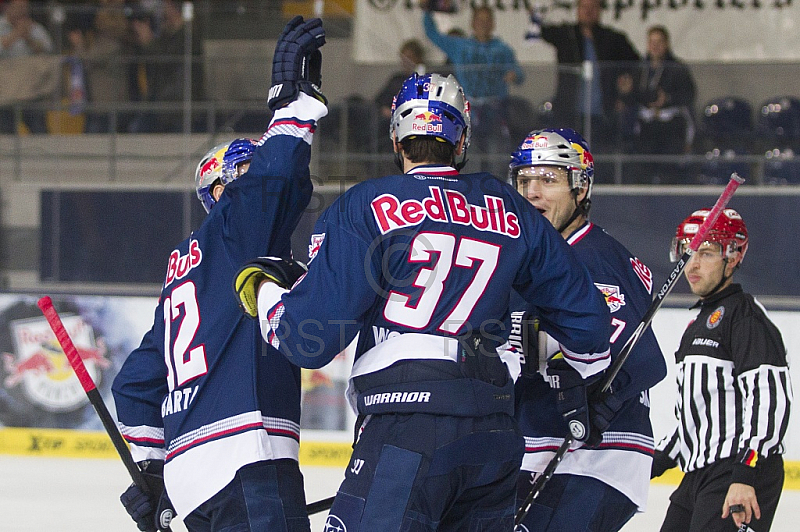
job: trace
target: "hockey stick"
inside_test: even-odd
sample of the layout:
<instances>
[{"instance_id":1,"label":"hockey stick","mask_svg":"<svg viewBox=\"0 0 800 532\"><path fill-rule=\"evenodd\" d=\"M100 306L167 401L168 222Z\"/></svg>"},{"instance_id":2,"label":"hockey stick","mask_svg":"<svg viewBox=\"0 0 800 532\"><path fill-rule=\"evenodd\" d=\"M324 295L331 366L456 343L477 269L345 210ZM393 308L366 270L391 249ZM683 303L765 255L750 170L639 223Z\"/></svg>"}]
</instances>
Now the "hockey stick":
<instances>
[{"instance_id":1,"label":"hockey stick","mask_svg":"<svg viewBox=\"0 0 800 532\"><path fill-rule=\"evenodd\" d=\"M676 264L669 276L651 303L636 329L627 340L607 371L601 391L606 392L634 347L671 291L692 255L697 250L704 240L706 234L716 221L736 190L745 181L734 172L731 176L727 185L703 223L691 241L688 247ZM527 514L534 500L538 497L547 481L552 477L557 467L568 451L574 439L570 433L565 439L543 471L535 480L528 495L518 510L515 519L515 528L519 526Z\"/></svg>"},{"instance_id":2,"label":"hockey stick","mask_svg":"<svg viewBox=\"0 0 800 532\"><path fill-rule=\"evenodd\" d=\"M125 441L119 431L94 382L53 305L51 298L46 296L39 299L37 304L44 315L74 371L90 402L99 416L104 427L134 483L145 493L150 494L150 490L140 469L134 461ZM172 529L167 527L158 529L168 532Z\"/></svg>"},{"instance_id":3,"label":"hockey stick","mask_svg":"<svg viewBox=\"0 0 800 532\"><path fill-rule=\"evenodd\" d=\"M311 515L327 510L331 508L335 498L335 496L331 496L331 497L321 500L307 504L306 509L308 514Z\"/></svg>"}]
</instances>

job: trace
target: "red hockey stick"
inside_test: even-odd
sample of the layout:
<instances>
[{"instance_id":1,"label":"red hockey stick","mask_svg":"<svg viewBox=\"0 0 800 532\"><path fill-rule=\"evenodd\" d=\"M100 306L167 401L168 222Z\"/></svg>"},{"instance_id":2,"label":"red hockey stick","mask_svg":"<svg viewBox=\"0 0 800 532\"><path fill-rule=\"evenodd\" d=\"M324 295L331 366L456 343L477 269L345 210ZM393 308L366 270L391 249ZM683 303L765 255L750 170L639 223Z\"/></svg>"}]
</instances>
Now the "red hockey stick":
<instances>
[{"instance_id":1,"label":"red hockey stick","mask_svg":"<svg viewBox=\"0 0 800 532\"><path fill-rule=\"evenodd\" d=\"M134 461L125 441L120 433L95 384L52 303L51 297L45 296L38 300L37 304L43 313L49 325L56 337L69 362L76 374L88 398L101 420L104 427L134 483L144 492L149 494L150 491L140 469ZM172 530L168 527L160 529L166 532Z\"/></svg>"},{"instance_id":2,"label":"red hockey stick","mask_svg":"<svg viewBox=\"0 0 800 532\"><path fill-rule=\"evenodd\" d=\"M692 255L699 247L705 239L706 234L716 221L736 190L745 180L734 172L727 185L684 253L678 261L664 284L656 295L634 332L630 336L606 373L602 391L607 391L633 348L636 344L671 291ZM530 509L533 502L540 494L544 486L554 473L557 466L563 459L574 440L572 436L568 435L542 473L536 479L529 493L518 510L515 519L515 527L519 526Z\"/></svg>"}]
</instances>

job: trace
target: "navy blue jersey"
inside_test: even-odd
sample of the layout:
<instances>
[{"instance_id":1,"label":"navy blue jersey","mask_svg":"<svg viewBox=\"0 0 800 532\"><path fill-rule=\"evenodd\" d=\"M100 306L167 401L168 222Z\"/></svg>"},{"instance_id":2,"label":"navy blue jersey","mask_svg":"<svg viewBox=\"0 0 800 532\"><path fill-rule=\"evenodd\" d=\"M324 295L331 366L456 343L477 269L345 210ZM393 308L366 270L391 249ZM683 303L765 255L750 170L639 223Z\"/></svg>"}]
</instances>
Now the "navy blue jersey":
<instances>
[{"instance_id":1,"label":"navy blue jersey","mask_svg":"<svg viewBox=\"0 0 800 532\"><path fill-rule=\"evenodd\" d=\"M369 180L351 188L321 216L312 235L310 271L288 294L275 285L265 285L258 296L263 336L297 365L314 369L325 365L360 333L351 377L375 373L403 360L456 360L456 335L479 330L485 335L506 338L510 328L509 297L511 286L538 308L569 356L603 368L608 364L609 313L601 294L594 288L585 269L563 239L542 216L510 186L485 173L459 175L452 167L420 166L408 173Z\"/></svg>"},{"instance_id":2,"label":"navy blue jersey","mask_svg":"<svg viewBox=\"0 0 800 532\"><path fill-rule=\"evenodd\" d=\"M557 473L572 474L594 477L622 492L643 511L646 500L654 444L649 415L649 401L648 390L666 376L666 363L652 330L647 328L630 354L614 382L613 389L626 403L603 436L603 441L597 449L582 448L582 443L576 442L568 455L559 466ZM620 351L641 320L651 302L652 278L650 270L621 244L597 225L587 222L574 232L567 240L582 264L586 265L597 289L603 294L611 314L611 348L612 360ZM517 418L526 440L526 455L522 465L524 470L542 472L570 430L556 408L556 395L539 372L528 371L516 382ZM548 353L546 348L539 355L539 360L527 361L535 369L544 370Z\"/></svg>"},{"instance_id":3,"label":"navy blue jersey","mask_svg":"<svg viewBox=\"0 0 800 532\"><path fill-rule=\"evenodd\" d=\"M310 144L317 119L324 114L324 106L310 98L299 100L277 111L257 147L248 172L228 185L198 230L176 247L169 257L167 272L152 327L136 350L129 355L112 386L121 432L130 444L135 461L165 458L164 477L168 492L179 515L186 515L230 482L239 467L265 459L297 458L299 448L300 370L263 342L256 322L244 317L230 288L241 264L258 255L290 256L290 237L312 194L309 172Z\"/></svg>"}]
</instances>

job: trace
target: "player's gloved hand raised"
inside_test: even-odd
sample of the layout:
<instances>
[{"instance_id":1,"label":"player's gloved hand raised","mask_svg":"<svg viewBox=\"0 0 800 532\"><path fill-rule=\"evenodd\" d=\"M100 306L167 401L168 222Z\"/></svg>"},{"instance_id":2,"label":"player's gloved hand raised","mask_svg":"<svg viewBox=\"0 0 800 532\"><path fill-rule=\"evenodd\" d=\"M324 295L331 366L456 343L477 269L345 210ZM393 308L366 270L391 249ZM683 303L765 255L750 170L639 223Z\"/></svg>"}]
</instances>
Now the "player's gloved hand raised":
<instances>
[{"instance_id":1,"label":"player's gloved hand raised","mask_svg":"<svg viewBox=\"0 0 800 532\"><path fill-rule=\"evenodd\" d=\"M575 440L583 442L590 446L597 446L602 440L602 433L598 430L592 430L591 417L591 410L589 404L589 395L600 378L599 374L588 379L583 379L576 369L571 367L564 358L563 354L559 351L547 361L547 381L556 392L557 396L557 408L566 422L571 434Z\"/></svg>"},{"instance_id":2,"label":"player's gloved hand raised","mask_svg":"<svg viewBox=\"0 0 800 532\"><path fill-rule=\"evenodd\" d=\"M300 277L307 272L307 267L302 262L274 257L259 257L244 265L234 277L234 290L244 313L253 318L258 318L258 307L257 300L259 288L264 281L272 282L285 289L290 289Z\"/></svg>"},{"instance_id":3,"label":"player's gloved hand raised","mask_svg":"<svg viewBox=\"0 0 800 532\"><path fill-rule=\"evenodd\" d=\"M141 487L133 484L120 496L120 500L128 513L136 523L139 530L146 532L154 532L170 530L169 526L175 515L175 511L164 489L163 474L163 461L157 460L149 460L139 464L146 482L148 492L143 491Z\"/></svg>"},{"instance_id":4,"label":"player's gloved hand raised","mask_svg":"<svg viewBox=\"0 0 800 532\"><path fill-rule=\"evenodd\" d=\"M273 111L297 99L299 92L303 92L327 104L327 98L320 92L322 55L319 48L325 44L325 32L320 19L316 18L306 21L300 16L295 16L285 27L277 42L273 59L271 83L268 100L268 108Z\"/></svg>"}]
</instances>

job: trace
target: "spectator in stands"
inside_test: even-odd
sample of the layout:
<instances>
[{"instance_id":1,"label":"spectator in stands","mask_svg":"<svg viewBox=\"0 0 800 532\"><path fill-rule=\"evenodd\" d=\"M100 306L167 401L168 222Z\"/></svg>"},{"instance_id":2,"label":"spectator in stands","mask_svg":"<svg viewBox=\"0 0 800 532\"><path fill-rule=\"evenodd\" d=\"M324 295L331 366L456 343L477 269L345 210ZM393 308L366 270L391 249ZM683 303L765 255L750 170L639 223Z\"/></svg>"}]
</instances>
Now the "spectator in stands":
<instances>
[{"instance_id":1,"label":"spectator in stands","mask_svg":"<svg viewBox=\"0 0 800 532\"><path fill-rule=\"evenodd\" d=\"M517 62L514 52L509 45L493 35L495 27L494 11L488 6L474 7L471 22L473 37L461 37L443 34L438 29L429 9L428 0L422 0L421 5L424 9L423 23L427 37L446 54L454 69L456 77L461 84L470 102L472 123L471 148L473 152L490 153L504 153L511 150L511 141L506 122L504 100L509 96L509 84L520 84L524 79L524 73Z\"/></svg>"},{"instance_id":2,"label":"spectator in stands","mask_svg":"<svg viewBox=\"0 0 800 532\"><path fill-rule=\"evenodd\" d=\"M693 110L695 103L695 84L690 70L684 63L676 58L671 50L669 33L664 26L656 25L648 29L647 54L639 74L638 92L639 98L640 153L649 153L678 154L690 151L694 136Z\"/></svg>"},{"instance_id":3,"label":"spectator in stands","mask_svg":"<svg viewBox=\"0 0 800 532\"><path fill-rule=\"evenodd\" d=\"M671 52L669 34L665 27L657 25L648 29L647 54L634 78L618 85L620 93L616 108L618 129L621 150L639 154L676 155L690 152L693 143L695 131L693 113L695 101L695 85L690 69ZM679 163L649 162L636 166L636 170L627 173L637 176L638 183L671 183L683 181L680 176L686 172Z\"/></svg>"},{"instance_id":4,"label":"spectator in stands","mask_svg":"<svg viewBox=\"0 0 800 532\"><path fill-rule=\"evenodd\" d=\"M402 44L399 52L402 68L400 71L395 72L378 93L374 99L374 103L379 109L381 117L387 121L387 126L392 113L392 102L397 90L408 77L415 72L419 74L425 74L427 69L425 57L425 51L419 40L415 39L409 39Z\"/></svg>"},{"instance_id":5,"label":"spectator in stands","mask_svg":"<svg viewBox=\"0 0 800 532\"><path fill-rule=\"evenodd\" d=\"M108 105L126 103L130 100L129 87L125 82L128 64L125 59L132 54L132 44L129 24L125 14L125 0L100 0L100 4L94 16L92 25L86 33L80 32L70 33L70 42L76 54L84 63L89 94L88 99L91 104ZM87 112L86 132L91 133L105 133L109 132L110 112L105 110Z\"/></svg>"},{"instance_id":6,"label":"spectator in stands","mask_svg":"<svg viewBox=\"0 0 800 532\"><path fill-rule=\"evenodd\" d=\"M181 3L176 0L163 0L161 18L157 34L150 17L136 16L131 20L134 37L146 66L146 100L150 102L183 102L185 88L184 71L186 32L190 30L182 15ZM183 114L179 111L174 112L143 113L131 125L131 132L178 132L182 130ZM191 54L192 65L189 82L191 86L191 98L196 101L202 99L203 92L202 81L202 64L201 60L202 42L198 31L192 31L191 49L187 52Z\"/></svg>"},{"instance_id":7,"label":"spectator in stands","mask_svg":"<svg viewBox=\"0 0 800 532\"><path fill-rule=\"evenodd\" d=\"M616 137L615 115L614 111L619 97L618 86L630 83L637 63L640 57L626 35L600 24L602 8L601 0L577 0L577 23L553 25L543 21L541 12L534 10L531 14L532 24L526 39L542 39L555 47L559 67L556 93L553 102L554 119L562 126L587 131L583 126L584 117L591 116L591 143L597 152L607 151ZM593 75L586 95L588 79L584 79L582 65L586 61L591 62Z\"/></svg>"},{"instance_id":8,"label":"spectator in stands","mask_svg":"<svg viewBox=\"0 0 800 532\"><path fill-rule=\"evenodd\" d=\"M29 0L11 0L4 7L3 14L0 18L0 59L18 57L23 57L53 52L53 41L47 30L42 25L31 18ZM46 133L46 126L44 112L40 110L30 109L24 109L22 113L22 121L31 133ZM16 131L16 122L12 108L0 108L0 132L11 133Z\"/></svg>"},{"instance_id":9,"label":"spectator in stands","mask_svg":"<svg viewBox=\"0 0 800 532\"><path fill-rule=\"evenodd\" d=\"M51 53L53 49L53 42L47 30L40 24L32 19L30 13L30 6L28 0L11 0L5 7L3 15L0 19L0 58L26 56L44 53Z\"/></svg>"}]
</instances>

